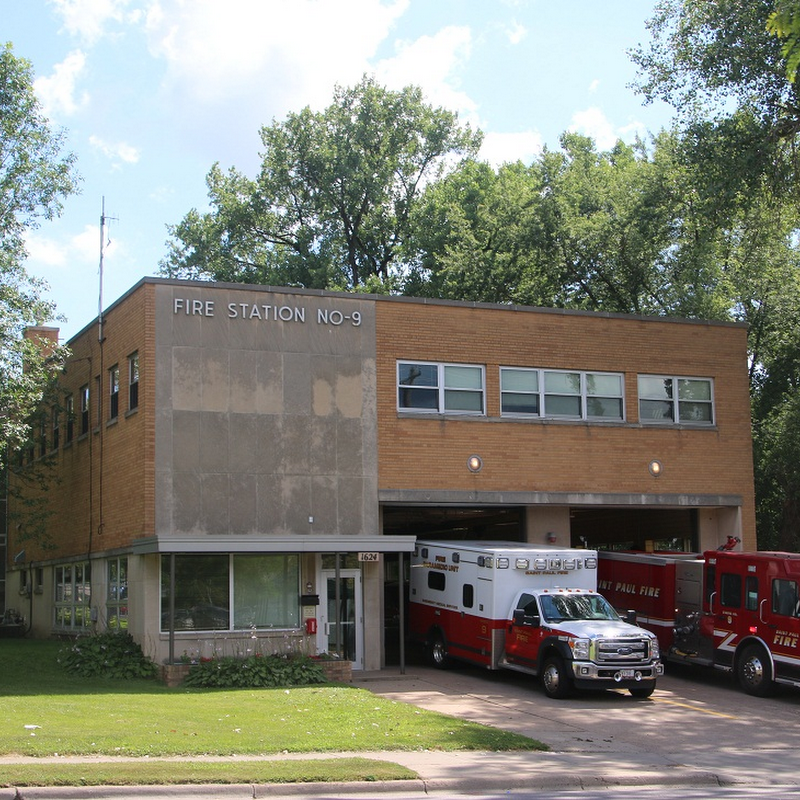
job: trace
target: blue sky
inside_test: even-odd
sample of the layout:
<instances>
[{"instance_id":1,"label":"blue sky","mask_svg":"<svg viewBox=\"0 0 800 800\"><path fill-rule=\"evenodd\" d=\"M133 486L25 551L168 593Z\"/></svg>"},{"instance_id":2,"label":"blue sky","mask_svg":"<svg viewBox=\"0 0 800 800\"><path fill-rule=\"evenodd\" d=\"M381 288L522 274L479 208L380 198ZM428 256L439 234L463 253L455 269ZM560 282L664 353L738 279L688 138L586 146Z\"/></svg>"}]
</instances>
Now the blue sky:
<instances>
[{"instance_id":1,"label":"blue sky","mask_svg":"<svg viewBox=\"0 0 800 800\"><path fill-rule=\"evenodd\" d=\"M593 136L602 149L668 125L672 111L663 105L645 106L629 86L636 73L627 50L648 40L645 22L652 15L653 0L251 0L0 0L0 40L13 42L15 54L33 62L36 92L53 127L66 129L68 148L77 154L82 194L67 199L61 219L45 223L28 237L28 272L49 282L50 296L68 321L57 322L66 340L95 318L98 312L101 208L110 219L104 246L103 305L109 305L142 277L155 274L166 251L167 225L178 223L189 210L207 208L205 177L214 162L254 175L259 163L259 128L307 106L320 110L330 103L334 84L353 85L367 72L391 88L419 84L430 104L446 106L486 134L482 157L496 164L518 159L528 162L545 146L557 149L559 135L568 128Z\"/></svg>"}]
</instances>

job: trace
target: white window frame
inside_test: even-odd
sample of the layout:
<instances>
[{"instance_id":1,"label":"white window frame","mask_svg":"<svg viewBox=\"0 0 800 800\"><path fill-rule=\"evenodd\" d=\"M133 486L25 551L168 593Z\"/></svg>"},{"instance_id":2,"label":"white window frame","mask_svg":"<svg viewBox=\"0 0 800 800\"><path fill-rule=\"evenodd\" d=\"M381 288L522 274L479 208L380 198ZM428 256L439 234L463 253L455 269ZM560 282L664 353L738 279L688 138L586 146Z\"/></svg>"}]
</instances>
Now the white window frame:
<instances>
[{"instance_id":1,"label":"white window frame","mask_svg":"<svg viewBox=\"0 0 800 800\"><path fill-rule=\"evenodd\" d=\"M625 393L625 373L590 370L583 371L507 366L500 366L500 390L501 416L522 419L553 419L569 421L581 421L618 423L626 420ZM529 392L503 389L503 372L523 372L536 374L538 390ZM562 394L546 390L546 377L550 374L579 375L579 394ZM527 394L538 399L539 413L519 411L503 410L503 398L504 394ZM547 396L552 398L560 396L579 398L580 410L578 415L556 414L547 411ZM590 394L588 388L588 376L611 377L618 379L620 388L620 395ZM598 416L589 414L590 401L594 398L607 399L619 401L621 414L617 416Z\"/></svg>"},{"instance_id":2,"label":"white window frame","mask_svg":"<svg viewBox=\"0 0 800 800\"><path fill-rule=\"evenodd\" d=\"M112 630L123 631L128 629L128 558L124 556L107 560L107 581L106 616L108 628Z\"/></svg>"},{"instance_id":3,"label":"white window frame","mask_svg":"<svg viewBox=\"0 0 800 800\"><path fill-rule=\"evenodd\" d=\"M479 364L444 362L433 362L420 360L405 359L397 361L396 368L397 412L407 414L442 414L468 416L486 416L486 380L485 367ZM436 369L436 386L414 386L410 384L400 384L401 370L404 365L415 365L432 367ZM431 408L408 406L401 405L400 396L403 388L426 390L436 395L436 408ZM459 369L478 370L480 377L480 388L458 386L447 383L446 377L449 369ZM480 395L480 410L470 409L448 408L447 403L448 397L454 394Z\"/></svg>"},{"instance_id":4,"label":"white window frame","mask_svg":"<svg viewBox=\"0 0 800 800\"><path fill-rule=\"evenodd\" d=\"M53 625L56 630L85 631L91 626L91 562L79 562L71 564L62 564L54 566Z\"/></svg>"},{"instance_id":5,"label":"white window frame","mask_svg":"<svg viewBox=\"0 0 800 800\"><path fill-rule=\"evenodd\" d=\"M661 374L639 374L637 378L637 389L639 409L639 420L641 424L650 425L684 426L701 427L714 427L716 423L716 410L714 381L712 378L693 376ZM690 381L707 383L709 387L709 400L682 401L680 397L680 381ZM668 399L652 396L643 395L641 389L641 379L655 379L661 381L672 381L672 397ZM687 403L691 402L702 403L708 406L710 410L710 420L702 420L684 419L681 414L681 402ZM642 414L642 401L671 403L673 411L672 418L665 417L657 418L650 417Z\"/></svg>"}]
</instances>

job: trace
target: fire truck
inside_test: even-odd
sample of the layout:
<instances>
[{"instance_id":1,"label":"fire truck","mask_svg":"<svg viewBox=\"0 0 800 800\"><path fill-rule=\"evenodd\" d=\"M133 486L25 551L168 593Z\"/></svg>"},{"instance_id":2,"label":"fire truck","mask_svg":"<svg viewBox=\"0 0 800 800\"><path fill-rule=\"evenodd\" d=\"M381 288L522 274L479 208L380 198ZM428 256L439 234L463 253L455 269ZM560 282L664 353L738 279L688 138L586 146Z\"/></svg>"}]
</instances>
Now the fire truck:
<instances>
[{"instance_id":1,"label":"fire truck","mask_svg":"<svg viewBox=\"0 0 800 800\"><path fill-rule=\"evenodd\" d=\"M729 550L711 550L702 554L599 552L599 590L615 608L635 611L638 624L658 634L664 661L702 665L732 672L743 690L751 695L766 696L776 683L800 687L800 554L781 552L745 552Z\"/></svg>"},{"instance_id":2,"label":"fire truck","mask_svg":"<svg viewBox=\"0 0 800 800\"><path fill-rule=\"evenodd\" d=\"M411 562L409 609L409 633L412 639L424 645L434 666L446 667L452 658L493 669L510 669L540 677L546 695L556 699L568 696L572 689L626 688L636 699L650 697L664 668L659 659L658 638L651 632L623 621L605 599L597 593L597 551L569 549L515 543L418 541Z\"/></svg>"}]
</instances>

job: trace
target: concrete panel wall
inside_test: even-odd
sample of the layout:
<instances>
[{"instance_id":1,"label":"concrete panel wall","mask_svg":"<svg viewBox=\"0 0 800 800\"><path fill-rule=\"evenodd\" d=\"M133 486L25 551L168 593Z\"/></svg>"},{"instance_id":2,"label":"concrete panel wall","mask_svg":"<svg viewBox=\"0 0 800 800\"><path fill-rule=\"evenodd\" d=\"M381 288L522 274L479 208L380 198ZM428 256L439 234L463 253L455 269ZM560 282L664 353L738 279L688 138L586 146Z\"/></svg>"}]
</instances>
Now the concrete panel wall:
<instances>
[{"instance_id":1,"label":"concrete panel wall","mask_svg":"<svg viewBox=\"0 0 800 800\"><path fill-rule=\"evenodd\" d=\"M156 529L158 533L226 535L353 534L378 533L374 302L352 297L320 297L247 289L193 286L157 285L156 292Z\"/></svg>"}]
</instances>

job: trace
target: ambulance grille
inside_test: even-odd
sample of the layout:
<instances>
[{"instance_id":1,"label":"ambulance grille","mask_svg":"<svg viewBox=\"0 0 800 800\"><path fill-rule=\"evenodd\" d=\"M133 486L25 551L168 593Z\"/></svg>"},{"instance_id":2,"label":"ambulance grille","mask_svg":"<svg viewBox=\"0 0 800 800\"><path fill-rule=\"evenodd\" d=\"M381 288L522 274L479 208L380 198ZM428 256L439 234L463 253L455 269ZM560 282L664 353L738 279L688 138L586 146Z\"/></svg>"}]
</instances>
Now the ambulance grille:
<instances>
[{"instance_id":1,"label":"ambulance grille","mask_svg":"<svg viewBox=\"0 0 800 800\"><path fill-rule=\"evenodd\" d=\"M647 661L650 656L649 640L644 638L638 639L608 639L596 641L596 653L598 662L607 663L613 662L617 663Z\"/></svg>"}]
</instances>

